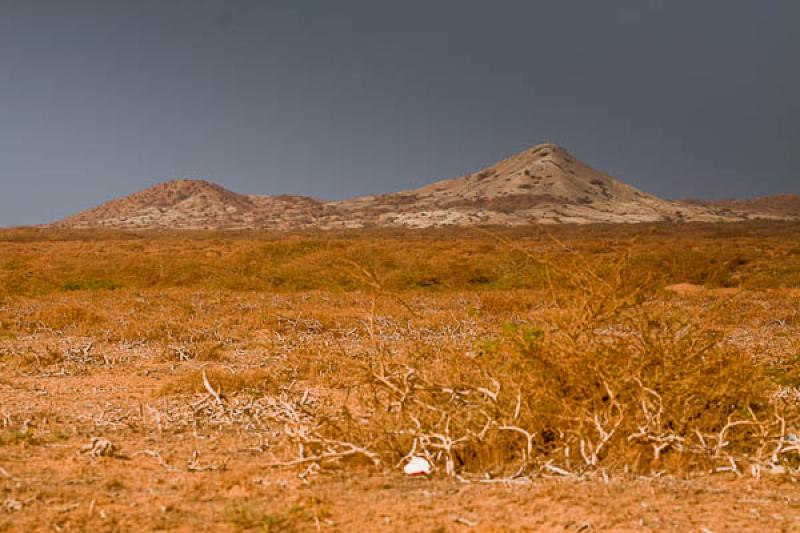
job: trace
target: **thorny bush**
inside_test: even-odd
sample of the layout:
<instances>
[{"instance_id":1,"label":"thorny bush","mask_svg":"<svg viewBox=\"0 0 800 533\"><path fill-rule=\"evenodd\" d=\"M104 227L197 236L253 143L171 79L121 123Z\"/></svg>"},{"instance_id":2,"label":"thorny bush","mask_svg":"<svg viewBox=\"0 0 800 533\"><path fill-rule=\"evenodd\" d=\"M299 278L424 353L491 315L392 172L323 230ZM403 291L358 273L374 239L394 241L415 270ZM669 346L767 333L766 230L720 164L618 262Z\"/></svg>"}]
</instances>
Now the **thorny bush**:
<instances>
[{"instance_id":1,"label":"thorny bush","mask_svg":"<svg viewBox=\"0 0 800 533\"><path fill-rule=\"evenodd\" d=\"M551 302L531 323L507 324L502 336L475 355L442 351L402 355L388 353L376 343L375 355L360 360L365 377L359 388L359 406L342 404L335 423L328 422L319 428L329 441L351 443L347 457L363 454L399 465L411 455L423 455L447 475L503 479L526 478L538 474L571 476L625 472L647 475L663 473L730 472L759 475L763 472L796 472L799 456L797 406L775 396L776 386L764 366L725 342L697 317L658 305L647 280L630 273L630 258L622 256L597 270L577 256L557 264L543 259L551 282Z\"/></svg>"}]
</instances>

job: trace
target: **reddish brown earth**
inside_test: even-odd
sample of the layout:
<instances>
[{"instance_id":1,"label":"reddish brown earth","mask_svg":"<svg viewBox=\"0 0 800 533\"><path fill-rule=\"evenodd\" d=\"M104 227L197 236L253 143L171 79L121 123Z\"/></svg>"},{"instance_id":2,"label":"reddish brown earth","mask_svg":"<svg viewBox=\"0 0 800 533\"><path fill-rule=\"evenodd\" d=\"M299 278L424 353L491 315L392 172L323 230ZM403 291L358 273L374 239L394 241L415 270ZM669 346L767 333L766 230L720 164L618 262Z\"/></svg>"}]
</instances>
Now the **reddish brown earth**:
<instances>
[{"instance_id":1,"label":"reddish brown earth","mask_svg":"<svg viewBox=\"0 0 800 533\"><path fill-rule=\"evenodd\" d=\"M321 235L190 232L160 233L27 229L0 231L0 531L668 531L683 532L800 531L800 451L763 462L775 445L795 442L800 426L800 229L799 223L749 222L743 224L562 226L537 237L540 227L485 231L459 230L344 232ZM528 372L500 366L519 353L520 325L569 328L569 321L547 322L549 318L630 286L612 285L589 300L569 284L559 289L533 259L548 259L570 271L609 272L606 267L625 257L630 268L604 273L604 280L638 280L647 290L633 322L591 320L576 331L594 344L548 351L550 360L579 351L592 359L612 336L665 342L691 340L661 353L652 341L634 357L669 356L717 344L689 362L724 353L731 355L711 373L700 367L676 396L698 398L716 392L737 362L748 363L740 381L761 383L744 389L748 401L763 390L770 395L757 401L766 417L788 405L782 431L727 433L737 474L717 454L699 463L686 453L635 471L628 437L620 434L616 449L591 468L580 459L560 463L562 476L538 462L516 477L518 454L497 455L493 440L459 452L487 455L448 474L441 455L430 479L405 477L400 462L410 443L387 449L373 435L398 435L408 427L385 417L395 402L369 406L377 364L398 362L441 388L440 405L467 405L471 388ZM320 457L320 448L297 436L305 431L370 447L382 458L377 465L356 456ZM644 337L665 318L679 326L655 337ZM536 457L560 461L567 451L560 447L554 452L539 447ZM675 380L677 364L655 364L651 373L671 372L665 384ZM578 364L562 378L590 376L589 364ZM517 392L506 382L479 397ZM604 369L630 352L610 351ZM723 408L700 403L703 412L713 415ZM691 334L690 322L704 335Z\"/></svg>"},{"instance_id":2,"label":"reddish brown earth","mask_svg":"<svg viewBox=\"0 0 800 533\"><path fill-rule=\"evenodd\" d=\"M141 361L92 371L88 376L3 377L1 388L5 413L29 417L31 426L46 439L47 431L79 421L85 428L80 435L65 434L52 442L0 447L0 531L137 531L150 530L189 531L453 531L665 531L687 532L800 531L800 493L795 482L780 477L759 480L723 475L693 479L613 478L607 483L600 480L540 479L525 485L464 483L440 477L411 479L393 470L381 473L365 468L337 469L301 478L296 470L278 471L264 468L264 455L232 433L199 431L195 435L147 430L143 435L134 429L140 422L120 417L126 409L151 404L160 384L175 372L168 365ZM93 458L81 450L91 434L106 436L118 447L118 456Z\"/></svg>"},{"instance_id":3,"label":"reddish brown earth","mask_svg":"<svg viewBox=\"0 0 800 533\"><path fill-rule=\"evenodd\" d=\"M431 479L406 477L396 468L377 469L355 463L328 465L322 470L268 468L271 452L243 422L187 425L182 416L191 405L205 410L208 394L187 394L174 386L203 369L241 376L269 364L276 349L312 354L328 344L328 333L314 325L313 314L356 304L361 298L300 294L277 299L277 313L307 318L303 327L284 321L287 340L269 347L270 329L253 329L252 337L228 346L220 356L180 360L181 348L154 342L90 342L90 338L59 335L42 322L34 334L3 334L0 345L0 531L422 531L668 531L683 532L800 531L800 494L796 480L788 475L739 478L732 474L701 475L693 478L612 476L606 483L600 475L582 480L540 476L527 483L464 483L437 473ZM747 343L765 354L781 354L797 335L800 322L788 319L782 326L765 319L796 307L795 292L746 293L760 315L739 323L733 315L724 330L732 343ZM32 312L44 318L43 309L64 310L91 303L111 317L112 299L86 294L46 301L20 300L14 306L22 319ZM681 291L681 306L706 306L723 296L711 290ZM272 315L267 299L253 295L234 295L234 307ZM113 443L113 452L93 457L87 447L95 436ZM433 299L424 314L441 314ZM390 341L401 348L403 338Z\"/></svg>"}]
</instances>

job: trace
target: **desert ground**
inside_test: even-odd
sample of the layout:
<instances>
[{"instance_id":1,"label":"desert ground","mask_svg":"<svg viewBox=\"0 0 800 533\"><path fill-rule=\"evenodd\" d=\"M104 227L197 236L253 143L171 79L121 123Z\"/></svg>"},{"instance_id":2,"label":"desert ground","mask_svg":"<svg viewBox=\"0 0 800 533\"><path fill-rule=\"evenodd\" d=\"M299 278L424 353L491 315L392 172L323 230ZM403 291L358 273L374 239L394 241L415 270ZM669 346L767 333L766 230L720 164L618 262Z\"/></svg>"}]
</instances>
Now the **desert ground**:
<instances>
[{"instance_id":1,"label":"desert ground","mask_svg":"<svg viewBox=\"0 0 800 533\"><path fill-rule=\"evenodd\" d=\"M0 531L698 531L800 531L800 222L735 222L406 230L149 232L59 229L0 230ZM428 476L407 477L402 468L411 457L425 458L434 469Z\"/></svg>"}]
</instances>

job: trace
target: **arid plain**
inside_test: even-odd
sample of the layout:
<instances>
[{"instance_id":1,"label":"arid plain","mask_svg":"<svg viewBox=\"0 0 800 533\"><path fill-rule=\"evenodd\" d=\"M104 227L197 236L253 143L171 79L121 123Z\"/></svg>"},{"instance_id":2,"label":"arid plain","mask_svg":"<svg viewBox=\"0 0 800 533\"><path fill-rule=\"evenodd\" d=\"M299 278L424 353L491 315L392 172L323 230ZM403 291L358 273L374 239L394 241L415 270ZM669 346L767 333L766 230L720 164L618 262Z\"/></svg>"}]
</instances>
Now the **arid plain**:
<instances>
[{"instance_id":1,"label":"arid plain","mask_svg":"<svg viewBox=\"0 0 800 533\"><path fill-rule=\"evenodd\" d=\"M145 232L43 228L0 231L0 529L14 531L220 530L241 531L797 531L800 527L800 416L800 225L790 221L695 223L276 232ZM429 477L406 477L401 468L412 455L426 458L435 468Z\"/></svg>"}]
</instances>

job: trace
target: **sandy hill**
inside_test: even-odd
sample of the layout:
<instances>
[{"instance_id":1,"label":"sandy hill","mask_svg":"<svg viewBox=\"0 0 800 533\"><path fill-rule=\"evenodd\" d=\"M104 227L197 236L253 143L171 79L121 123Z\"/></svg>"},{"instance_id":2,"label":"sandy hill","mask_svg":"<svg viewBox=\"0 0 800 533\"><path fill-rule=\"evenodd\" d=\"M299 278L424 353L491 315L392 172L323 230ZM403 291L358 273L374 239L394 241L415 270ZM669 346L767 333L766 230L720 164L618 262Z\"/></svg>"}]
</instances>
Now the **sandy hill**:
<instances>
[{"instance_id":1,"label":"sandy hill","mask_svg":"<svg viewBox=\"0 0 800 533\"><path fill-rule=\"evenodd\" d=\"M238 194L210 182L199 180L178 180L158 185L67 218L55 225L70 227L105 227L135 229L243 229L247 228L284 229L390 226L423 227L454 225L553 223L627 223L661 221L725 221L752 218L759 208L766 218L789 218L788 212L797 212L797 197L793 194L755 206L752 201L734 205L697 201L674 202L652 196L588 166L556 144L542 144L514 155L478 172L461 177L437 182L413 190L328 202L301 196L263 196Z\"/></svg>"},{"instance_id":2,"label":"sandy hill","mask_svg":"<svg viewBox=\"0 0 800 533\"><path fill-rule=\"evenodd\" d=\"M269 227L288 227L283 221L284 217L313 220L314 212L321 208L321 202L302 196L251 196L235 193L213 183L202 180L176 180L154 186L126 197L114 200L61 221L56 225L79 228L100 227L140 229L227 229Z\"/></svg>"},{"instance_id":3,"label":"sandy hill","mask_svg":"<svg viewBox=\"0 0 800 533\"><path fill-rule=\"evenodd\" d=\"M668 220L715 220L719 218L704 207L670 202L652 196L592 168L578 160L563 148L553 144L542 144L514 155L480 171L463 177L438 182L413 190L378 196L370 196L334 203L340 207L367 217L377 211L379 223L424 226L446 224L521 224L533 222L552 223L641 222Z\"/></svg>"}]
</instances>

